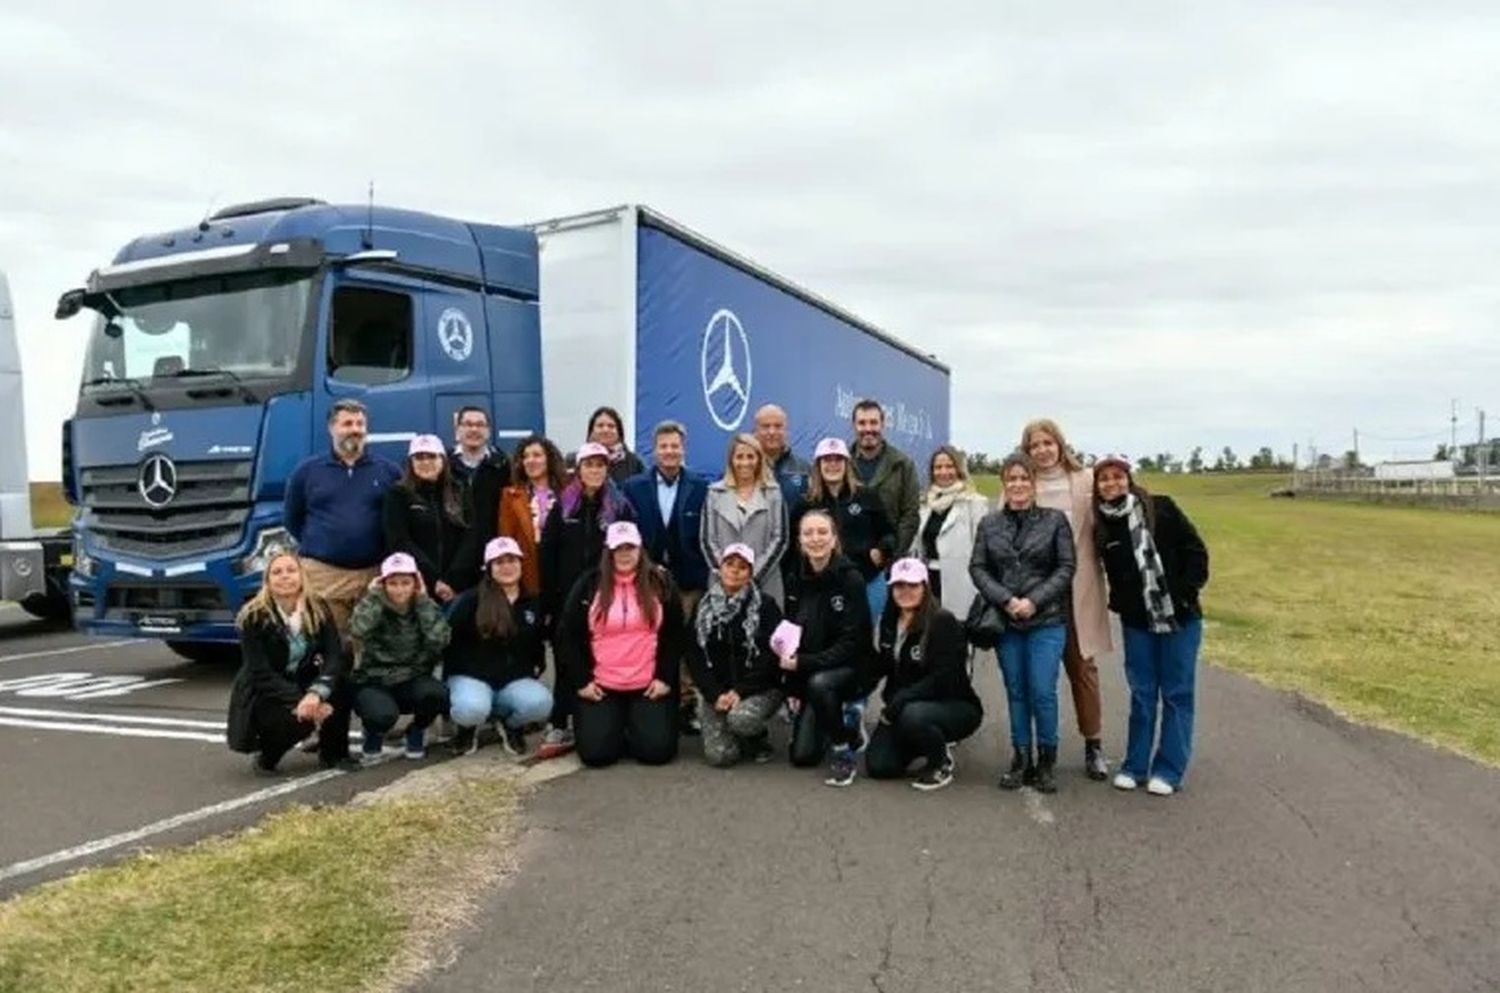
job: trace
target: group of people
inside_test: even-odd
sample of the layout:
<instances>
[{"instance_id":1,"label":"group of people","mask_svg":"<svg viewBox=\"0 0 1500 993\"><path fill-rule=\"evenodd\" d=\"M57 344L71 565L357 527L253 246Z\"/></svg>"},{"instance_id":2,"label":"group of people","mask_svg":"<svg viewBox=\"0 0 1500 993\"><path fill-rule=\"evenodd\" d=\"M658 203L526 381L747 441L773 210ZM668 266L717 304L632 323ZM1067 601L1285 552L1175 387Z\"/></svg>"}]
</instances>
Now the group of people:
<instances>
[{"instance_id":1,"label":"group of people","mask_svg":"<svg viewBox=\"0 0 1500 993\"><path fill-rule=\"evenodd\" d=\"M954 747L981 727L984 710L970 680L973 648L995 648L1005 688L1013 756L998 785L1056 790L1059 672L1067 673L1089 778L1107 780L1096 657L1114 648L1109 612L1119 615L1131 704L1127 745L1113 785L1167 796L1181 787L1189 761L1207 548L1177 504L1140 487L1126 458L1108 455L1085 468L1052 420L1032 421L1003 465L997 506L974 490L962 452L945 444L931 455L924 490L915 463L887 440L882 405L865 399L853 409L853 439L823 438L807 463L789 450L786 412L771 404L755 412L754 431L730 438L720 479L707 480L686 469L686 429L671 420L654 427L650 467L628 449L619 412L601 406L570 460L545 436L522 438L510 457L493 449L487 411L467 406L456 415L456 446L429 434L414 437L401 468L368 453L365 408L344 399L329 414L330 452L301 463L287 483L285 526L298 545L270 553L261 590L241 611L243 663L230 704L230 742L269 774L292 747L313 742L325 767L375 760L405 714L404 755L423 758L433 721L450 721L455 752L473 751L490 725L503 748L523 756L536 729L539 759L575 750L583 764L602 768L626 756L650 765L674 760L682 734L701 734L705 760L716 767L773 758L772 729L785 719L793 766L828 765L828 785L853 784L861 761L871 779L910 776L917 789L939 789L954 778ZM364 738L359 760L349 754L351 714L359 716ZM546 686L549 643L555 672Z\"/></svg>"}]
</instances>

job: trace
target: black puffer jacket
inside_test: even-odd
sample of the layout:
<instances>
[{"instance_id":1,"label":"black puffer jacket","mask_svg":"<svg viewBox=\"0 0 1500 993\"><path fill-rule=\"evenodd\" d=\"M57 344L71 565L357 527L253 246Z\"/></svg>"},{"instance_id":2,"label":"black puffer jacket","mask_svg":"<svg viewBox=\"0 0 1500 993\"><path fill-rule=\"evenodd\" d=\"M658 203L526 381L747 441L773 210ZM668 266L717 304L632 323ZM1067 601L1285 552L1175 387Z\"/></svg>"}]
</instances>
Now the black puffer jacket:
<instances>
[{"instance_id":1,"label":"black puffer jacket","mask_svg":"<svg viewBox=\"0 0 1500 993\"><path fill-rule=\"evenodd\" d=\"M1070 608L1072 579L1075 571L1074 539L1065 515L1061 511L1033 506L1021 512L1006 509L989 513L980 522L969 572L978 592L999 610L1007 628L1020 631L1066 622ZM1003 609L1012 597L1029 598L1037 610L1028 620L1014 620Z\"/></svg>"},{"instance_id":2,"label":"black puffer jacket","mask_svg":"<svg viewBox=\"0 0 1500 993\"><path fill-rule=\"evenodd\" d=\"M444 676L462 675L483 681L497 690L518 679L539 677L546 668L545 631L540 603L536 598L521 596L510 605L517 629L509 638L485 638L477 627L477 615L481 586L462 595L455 603L449 617L451 636L445 655Z\"/></svg>"},{"instance_id":3,"label":"black puffer jacket","mask_svg":"<svg viewBox=\"0 0 1500 993\"><path fill-rule=\"evenodd\" d=\"M756 631L753 640L753 656L743 627L748 599L728 622L711 632L706 647L699 644L695 617L688 628L686 661L701 694L711 703L724 693L733 690L743 698L777 688L782 680L779 662L769 643L771 636L784 617L773 599L757 592L760 605Z\"/></svg>"},{"instance_id":4,"label":"black puffer jacket","mask_svg":"<svg viewBox=\"0 0 1500 993\"><path fill-rule=\"evenodd\" d=\"M1193 524L1169 496L1151 495L1154 518L1152 533L1166 574L1167 588L1173 602L1174 614L1179 619L1202 617L1199 593L1209 579L1209 553ZM1118 614L1124 625L1150 630L1150 618L1144 602L1143 585L1130 543L1128 520L1097 515L1096 541L1108 580L1110 609Z\"/></svg>"},{"instance_id":5,"label":"black puffer jacket","mask_svg":"<svg viewBox=\"0 0 1500 993\"><path fill-rule=\"evenodd\" d=\"M876 670L886 680L882 693L885 717L892 722L907 704L918 701L960 701L983 707L972 686L968 670L968 643L962 626L951 612L940 608L933 616L926 632L907 637L897 652L896 640L899 611L892 603L883 614L879 630Z\"/></svg>"},{"instance_id":6,"label":"black puffer jacket","mask_svg":"<svg viewBox=\"0 0 1500 993\"><path fill-rule=\"evenodd\" d=\"M472 519L473 511L465 496L462 520L457 520L445 510L442 489L437 485L419 482L412 488L400 485L389 488L384 497L384 525L387 553L404 552L414 556L430 596L440 579L459 593L472 586L478 577L471 551L466 545L467 522Z\"/></svg>"},{"instance_id":7,"label":"black puffer jacket","mask_svg":"<svg viewBox=\"0 0 1500 993\"><path fill-rule=\"evenodd\" d=\"M842 552L860 571L867 582L884 571L870 560L870 550L878 548L883 552L883 561L887 566L893 560L896 543L895 528L876 490L872 487L862 487L854 493L846 488L837 496L825 492L821 499L815 500L805 494L793 509L790 530L794 544L802 516L810 510L821 509L832 515L836 523Z\"/></svg>"},{"instance_id":8,"label":"black puffer jacket","mask_svg":"<svg viewBox=\"0 0 1500 993\"><path fill-rule=\"evenodd\" d=\"M821 573L812 572L805 559L799 556L802 560L798 569L790 578L786 593L785 617L802 628L798 653L798 669L785 675L786 692L801 697L808 677L817 671L841 667L854 667L867 683L870 676L873 639L864 579L859 569L845 557L837 555Z\"/></svg>"},{"instance_id":9,"label":"black puffer jacket","mask_svg":"<svg viewBox=\"0 0 1500 993\"><path fill-rule=\"evenodd\" d=\"M570 516L564 509L564 498L554 502L544 523L539 550L542 586L542 603L545 614L555 623L561 612L564 599L581 576L598 568L604 548L605 527L599 518L606 492L602 490L592 498L581 498ZM614 501L618 520L633 520L633 512L629 504L618 491L612 490L608 498Z\"/></svg>"}]
</instances>

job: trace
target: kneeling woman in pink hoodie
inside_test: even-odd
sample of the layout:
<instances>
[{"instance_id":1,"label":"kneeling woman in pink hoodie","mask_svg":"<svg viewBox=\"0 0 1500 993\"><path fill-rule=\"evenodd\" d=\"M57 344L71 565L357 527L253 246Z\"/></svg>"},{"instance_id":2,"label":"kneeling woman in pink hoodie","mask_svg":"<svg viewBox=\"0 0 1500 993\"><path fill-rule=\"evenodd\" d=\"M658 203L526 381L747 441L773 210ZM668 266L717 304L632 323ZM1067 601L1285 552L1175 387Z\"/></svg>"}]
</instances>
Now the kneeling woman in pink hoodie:
<instances>
[{"instance_id":1,"label":"kneeling woman in pink hoodie","mask_svg":"<svg viewBox=\"0 0 1500 993\"><path fill-rule=\"evenodd\" d=\"M562 605L555 644L558 663L577 690L576 746L580 761L592 767L608 766L627 755L646 765L671 762L678 750L678 672L685 644L685 626L679 595L666 571L654 565L641 544L640 532L632 522L616 522L609 526L599 568L581 576Z\"/></svg>"}]
</instances>

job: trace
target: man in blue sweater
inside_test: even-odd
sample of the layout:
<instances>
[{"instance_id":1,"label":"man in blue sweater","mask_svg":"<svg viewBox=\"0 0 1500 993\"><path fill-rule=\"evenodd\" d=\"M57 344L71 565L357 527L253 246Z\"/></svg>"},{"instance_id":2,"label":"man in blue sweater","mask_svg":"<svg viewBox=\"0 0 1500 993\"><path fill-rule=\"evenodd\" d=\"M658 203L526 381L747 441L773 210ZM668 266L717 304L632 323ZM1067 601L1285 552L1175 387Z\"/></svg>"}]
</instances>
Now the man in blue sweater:
<instances>
[{"instance_id":1,"label":"man in blue sweater","mask_svg":"<svg viewBox=\"0 0 1500 993\"><path fill-rule=\"evenodd\" d=\"M351 611L376 575L385 553L382 509L385 492L398 481L402 472L395 464L367 453L367 411L362 403L348 398L334 403L327 422L333 448L326 454L310 457L299 464L288 481L284 505L284 525L297 541L307 585L327 602L339 632L347 643Z\"/></svg>"}]
</instances>

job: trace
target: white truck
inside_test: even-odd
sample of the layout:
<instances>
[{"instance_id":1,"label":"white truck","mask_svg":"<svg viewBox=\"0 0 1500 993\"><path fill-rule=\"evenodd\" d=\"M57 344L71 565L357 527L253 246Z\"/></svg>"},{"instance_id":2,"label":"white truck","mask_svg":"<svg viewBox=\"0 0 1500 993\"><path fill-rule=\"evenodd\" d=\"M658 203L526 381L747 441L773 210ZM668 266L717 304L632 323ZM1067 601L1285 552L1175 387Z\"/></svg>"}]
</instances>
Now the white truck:
<instances>
[{"instance_id":1,"label":"white truck","mask_svg":"<svg viewBox=\"0 0 1500 993\"><path fill-rule=\"evenodd\" d=\"M14 315L8 280L0 271L0 600L17 602L26 612L47 620L66 620L70 615L67 581L68 565L71 559L71 530L36 531L32 523L26 443L22 375Z\"/></svg>"}]
</instances>

